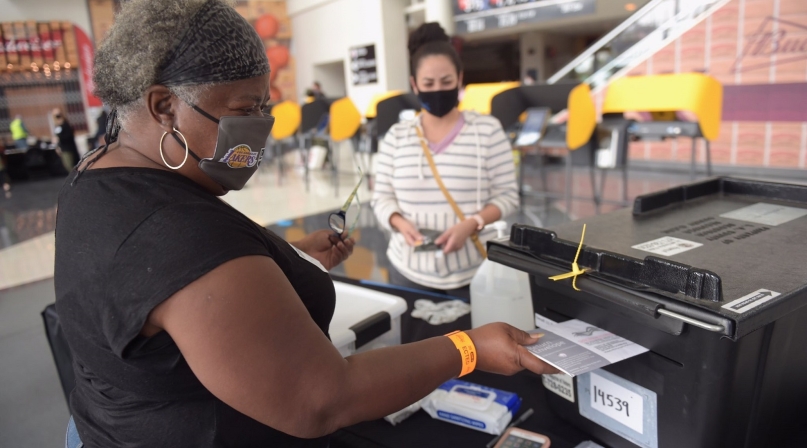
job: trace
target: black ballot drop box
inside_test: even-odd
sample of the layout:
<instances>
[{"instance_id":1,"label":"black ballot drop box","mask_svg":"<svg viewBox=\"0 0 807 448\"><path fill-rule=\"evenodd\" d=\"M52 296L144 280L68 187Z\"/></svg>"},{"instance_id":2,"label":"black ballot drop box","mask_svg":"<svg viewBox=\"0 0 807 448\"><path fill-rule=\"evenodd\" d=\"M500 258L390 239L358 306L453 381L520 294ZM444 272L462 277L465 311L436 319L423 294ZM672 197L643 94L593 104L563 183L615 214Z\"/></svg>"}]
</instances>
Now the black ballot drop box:
<instances>
[{"instance_id":1,"label":"black ballot drop box","mask_svg":"<svg viewBox=\"0 0 807 448\"><path fill-rule=\"evenodd\" d=\"M489 243L489 259L529 273L535 312L555 321L578 319L646 347L649 352L567 380L574 393L559 387L547 394L551 410L609 447L689 448L706 447L807 447L807 225L807 187L729 178L718 178L639 197L631 208L545 229L514 225L510 240ZM577 264L587 272L577 278L578 292L572 288L571 279L554 282L547 277L571 271L585 222L587 228Z\"/></svg>"}]
</instances>

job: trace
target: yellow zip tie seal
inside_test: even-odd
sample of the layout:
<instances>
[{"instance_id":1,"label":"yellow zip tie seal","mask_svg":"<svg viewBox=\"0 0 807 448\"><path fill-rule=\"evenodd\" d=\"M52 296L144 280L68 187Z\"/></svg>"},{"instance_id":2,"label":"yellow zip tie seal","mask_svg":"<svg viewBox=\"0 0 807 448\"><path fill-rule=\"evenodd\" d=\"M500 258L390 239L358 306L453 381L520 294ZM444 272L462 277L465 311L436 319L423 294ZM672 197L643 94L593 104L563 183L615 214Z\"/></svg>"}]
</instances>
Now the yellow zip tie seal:
<instances>
[{"instance_id":1,"label":"yellow zip tie seal","mask_svg":"<svg viewBox=\"0 0 807 448\"><path fill-rule=\"evenodd\" d=\"M577 291L581 291L576 285L576 280L578 276L587 272L587 269L580 269L577 263L578 258L583 244L586 228L586 224L584 224L583 227L581 238L574 260L572 263L572 271L567 273L549 277L550 280L556 281L566 279L571 277L573 280L572 284L573 288Z\"/></svg>"}]
</instances>

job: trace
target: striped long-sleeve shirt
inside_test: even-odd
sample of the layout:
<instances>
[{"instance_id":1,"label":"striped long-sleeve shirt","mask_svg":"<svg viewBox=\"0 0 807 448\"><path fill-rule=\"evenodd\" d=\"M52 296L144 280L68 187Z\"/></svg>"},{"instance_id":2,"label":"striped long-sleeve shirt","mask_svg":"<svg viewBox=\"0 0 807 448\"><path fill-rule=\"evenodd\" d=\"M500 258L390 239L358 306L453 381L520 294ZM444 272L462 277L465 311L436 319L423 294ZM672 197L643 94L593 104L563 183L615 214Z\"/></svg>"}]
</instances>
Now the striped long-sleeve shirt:
<instances>
[{"instance_id":1,"label":"striped long-sleeve shirt","mask_svg":"<svg viewBox=\"0 0 807 448\"><path fill-rule=\"evenodd\" d=\"M489 203L499 208L503 217L515 211L518 205L518 197L514 161L510 143L497 119L471 112L464 112L465 125L449 147L433 156L437 169L447 188L466 217L477 213ZM376 180L373 198L373 209L380 223L391 230L389 220L394 213L399 213L420 229L447 230L459 221L435 180L415 130L420 124L419 118L394 125L379 145L379 152L376 159ZM483 259L469 238L462 249L440 258L435 251L417 252L407 244L402 234L393 231L387 254L393 266L409 279L424 286L441 289L453 289L468 285ZM492 232L484 232L479 236L483 242L495 236Z\"/></svg>"}]
</instances>

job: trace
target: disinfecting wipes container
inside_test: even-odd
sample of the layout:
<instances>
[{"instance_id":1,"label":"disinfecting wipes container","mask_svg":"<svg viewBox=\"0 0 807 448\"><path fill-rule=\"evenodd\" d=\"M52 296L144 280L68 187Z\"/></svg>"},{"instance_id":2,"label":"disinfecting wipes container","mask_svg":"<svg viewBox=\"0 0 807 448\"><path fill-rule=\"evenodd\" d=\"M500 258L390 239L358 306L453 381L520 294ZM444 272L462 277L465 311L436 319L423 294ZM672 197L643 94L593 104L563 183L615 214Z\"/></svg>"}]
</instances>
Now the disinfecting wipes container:
<instances>
[{"instance_id":1,"label":"disinfecting wipes container","mask_svg":"<svg viewBox=\"0 0 807 448\"><path fill-rule=\"evenodd\" d=\"M521 398L513 393L483 386L469 382L453 379L443 384L422 401L422 408L433 418L445 421L469 428L496 435L501 434L521 405Z\"/></svg>"}]
</instances>

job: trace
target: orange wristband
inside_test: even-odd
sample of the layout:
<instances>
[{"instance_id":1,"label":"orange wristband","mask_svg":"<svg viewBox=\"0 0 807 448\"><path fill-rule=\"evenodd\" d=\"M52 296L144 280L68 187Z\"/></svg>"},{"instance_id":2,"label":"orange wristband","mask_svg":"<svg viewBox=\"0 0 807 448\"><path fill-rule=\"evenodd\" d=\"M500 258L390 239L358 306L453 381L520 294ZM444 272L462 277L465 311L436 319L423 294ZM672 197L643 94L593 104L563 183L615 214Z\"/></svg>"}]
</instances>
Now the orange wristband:
<instances>
[{"instance_id":1,"label":"orange wristband","mask_svg":"<svg viewBox=\"0 0 807 448\"><path fill-rule=\"evenodd\" d=\"M472 372L475 368L477 360L477 355L475 345L469 336L464 331L456 331L446 335L455 345L459 352L462 358L462 369L459 378Z\"/></svg>"}]
</instances>

